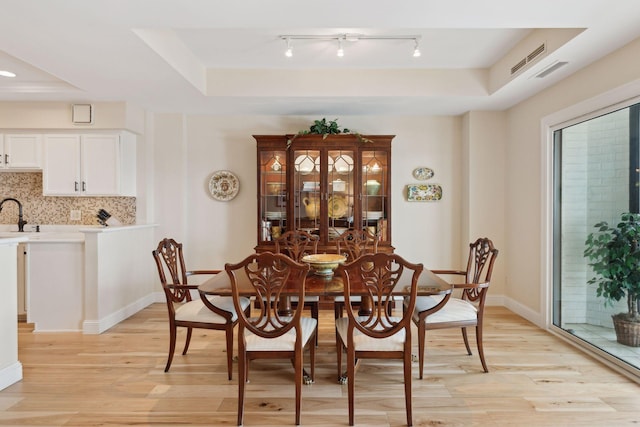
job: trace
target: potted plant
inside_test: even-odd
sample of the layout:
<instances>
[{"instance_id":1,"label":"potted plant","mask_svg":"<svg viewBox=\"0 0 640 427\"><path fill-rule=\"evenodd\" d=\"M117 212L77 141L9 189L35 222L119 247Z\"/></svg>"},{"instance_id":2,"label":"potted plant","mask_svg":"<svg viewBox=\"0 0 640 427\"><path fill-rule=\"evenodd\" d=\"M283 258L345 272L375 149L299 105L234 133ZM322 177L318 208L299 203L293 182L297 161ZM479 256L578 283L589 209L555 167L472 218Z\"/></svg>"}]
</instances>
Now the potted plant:
<instances>
[{"instance_id":1,"label":"potted plant","mask_svg":"<svg viewBox=\"0 0 640 427\"><path fill-rule=\"evenodd\" d=\"M347 128L341 129L337 122L338 119L327 121L325 117L320 120L315 120L308 130L301 130L287 141L287 146L288 148L291 144L298 136L314 134L323 135L323 139L330 135L345 134L353 134L362 142L371 142L371 140L367 139L357 132L354 132Z\"/></svg>"},{"instance_id":2,"label":"potted plant","mask_svg":"<svg viewBox=\"0 0 640 427\"><path fill-rule=\"evenodd\" d=\"M585 243L586 247L584 254L596 275L587 282L591 284L597 284L597 295L605 298L605 304L611 304L615 301L619 301L626 296L627 300L627 312L612 315L618 343L640 348L640 248L638 244L640 237L640 214L628 213L622 213L620 222L614 227L603 221L595 224L596 231L588 235Z\"/></svg>"}]
</instances>

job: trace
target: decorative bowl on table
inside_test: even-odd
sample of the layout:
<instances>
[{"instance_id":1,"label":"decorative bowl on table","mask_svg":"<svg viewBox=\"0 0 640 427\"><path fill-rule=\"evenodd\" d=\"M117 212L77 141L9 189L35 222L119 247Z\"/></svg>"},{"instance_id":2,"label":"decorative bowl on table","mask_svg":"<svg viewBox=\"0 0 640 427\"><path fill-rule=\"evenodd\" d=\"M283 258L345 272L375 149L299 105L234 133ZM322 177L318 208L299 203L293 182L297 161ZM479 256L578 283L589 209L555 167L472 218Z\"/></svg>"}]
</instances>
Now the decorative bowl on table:
<instances>
[{"instance_id":1,"label":"decorative bowl on table","mask_svg":"<svg viewBox=\"0 0 640 427\"><path fill-rule=\"evenodd\" d=\"M302 257L301 261L309 264L314 274L321 276L330 276L334 274L334 271L338 266L346 261L346 257L338 254L313 254Z\"/></svg>"}]
</instances>

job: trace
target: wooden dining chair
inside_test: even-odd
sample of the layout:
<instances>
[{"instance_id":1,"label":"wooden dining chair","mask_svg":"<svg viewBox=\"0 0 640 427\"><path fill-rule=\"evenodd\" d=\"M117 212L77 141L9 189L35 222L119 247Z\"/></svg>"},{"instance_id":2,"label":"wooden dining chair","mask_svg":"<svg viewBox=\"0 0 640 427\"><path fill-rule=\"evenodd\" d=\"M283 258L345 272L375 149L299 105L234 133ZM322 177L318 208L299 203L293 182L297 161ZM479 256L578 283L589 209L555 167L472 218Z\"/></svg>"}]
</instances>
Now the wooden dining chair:
<instances>
[{"instance_id":1,"label":"wooden dining chair","mask_svg":"<svg viewBox=\"0 0 640 427\"><path fill-rule=\"evenodd\" d=\"M233 328L239 320L231 297L210 296L192 299L191 291L197 289L197 285L188 285L187 277L194 275L211 275L218 274L222 270L201 270L187 271L183 255L183 245L170 238L166 238L160 241L156 249L152 251L158 271L161 284L165 294L169 318L170 341L168 358L164 371L168 372L171 366L176 344L177 327L187 327L186 341L182 355L187 353L194 328L224 330L226 335L226 346L228 379L232 380L233 334ZM242 298L239 302L242 311L250 312L250 302L248 298Z\"/></svg>"},{"instance_id":2,"label":"wooden dining chair","mask_svg":"<svg viewBox=\"0 0 640 427\"><path fill-rule=\"evenodd\" d=\"M361 230L347 230L335 239L336 249L337 253L345 256L347 263L351 262L366 253L377 253L379 238L365 229ZM334 306L335 318L337 319L343 316L344 306L344 296L336 296L334 299ZM361 300L360 296L351 296L351 302L356 305L360 305Z\"/></svg>"},{"instance_id":3,"label":"wooden dining chair","mask_svg":"<svg viewBox=\"0 0 640 427\"><path fill-rule=\"evenodd\" d=\"M337 253L344 255L347 258L347 262L351 262L364 254L371 253L378 253L379 236L374 235L365 229L361 230L348 230L335 239ZM334 300L335 319L339 318L343 316L344 304L344 297L338 295ZM391 316L397 302L402 305L403 296L393 296L393 303L388 305L389 315ZM357 296L352 296L351 301L356 306L361 303L361 298Z\"/></svg>"},{"instance_id":4,"label":"wooden dining chair","mask_svg":"<svg viewBox=\"0 0 640 427\"><path fill-rule=\"evenodd\" d=\"M450 295L424 296L418 297L413 312L413 320L416 324L418 330L419 352L419 378L423 379L423 373L426 342L426 331L429 330L460 327L468 356L472 354L467 337L467 327L475 326L477 347L480 359L484 372L488 372L483 349L483 316L486 297L489 288L493 267L499 251L494 246L492 241L487 238L480 238L470 244L469 255L466 270L432 270L435 274L444 275L462 276L465 283L453 284L454 290L461 290L461 297L454 297Z\"/></svg>"},{"instance_id":5,"label":"wooden dining chair","mask_svg":"<svg viewBox=\"0 0 640 427\"><path fill-rule=\"evenodd\" d=\"M367 358L376 359L402 359L404 369L405 399L407 425L412 426L411 345L411 316L416 300L418 280L424 265L409 263L397 254L376 253L362 255L352 262L339 266L336 271L342 278L344 286L345 309L348 316L336 319L336 336L338 375L342 377L342 352L346 350L349 417L349 425L354 426L354 402L356 361ZM365 283L369 297L379 302L369 316L359 316L351 304L351 286L357 282ZM388 305L393 303L392 292L398 283L404 289L408 291L407 307L410 311L404 311L401 317L389 316Z\"/></svg>"},{"instance_id":6,"label":"wooden dining chair","mask_svg":"<svg viewBox=\"0 0 640 427\"><path fill-rule=\"evenodd\" d=\"M295 394L295 424L300 425L301 393L303 378L303 352L307 347L310 352L310 381L313 381L315 373L315 339L318 323L316 319L301 316L304 308L300 303L295 309L292 316L281 317L278 311L278 301L286 296L282 293L289 280L299 284L295 289L296 296L303 300L305 292L305 281L310 265L297 262L285 255L266 252L250 255L238 264L226 264L225 268L230 278L234 302L239 309L242 303L242 291L240 284L250 281L250 287L260 305L254 318L241 313L239 317L238 343L239 359L238 426L243 424L245 390L251 360L263 358L267 359L282 358L291 360L294 367Z\"/></svg>"},{"instance_id":7,"label":"wooden dining chair","mask_svg":"<svg viewBox=\"0 0 640 427\"><path fill-rule=\"evenodd\" d=\"M311 234L302 230L293 230L283 233L279 238L275 240L275 252L287 255L295 261L300 262L305 255L316 254L319 240L319 236ZM310 309L312 318L318 320L319 316L319 296L306 296L304 300L304 306ZM296 305L298 301L297 297L291 297L292 304Z\"/></svg>"}]
</instances>

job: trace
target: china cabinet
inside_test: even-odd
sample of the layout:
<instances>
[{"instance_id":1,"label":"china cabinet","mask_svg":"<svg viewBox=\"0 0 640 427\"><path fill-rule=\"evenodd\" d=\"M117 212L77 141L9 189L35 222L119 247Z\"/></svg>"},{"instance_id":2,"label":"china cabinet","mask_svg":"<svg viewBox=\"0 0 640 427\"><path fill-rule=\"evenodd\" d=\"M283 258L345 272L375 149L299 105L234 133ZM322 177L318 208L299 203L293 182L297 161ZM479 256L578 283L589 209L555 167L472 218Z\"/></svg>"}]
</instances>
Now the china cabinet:
<instances>
[{"instance_id":1,"label":"china cabinet","mask_svg":"<svg viewBox=\"0 0 640 427\"><path fill-rule=\"evenodd\" d=\"M113 134L50 134L44 136L43 195L60 196L135 196L135 136L125 132Z\"/></svg>"},{"instance_id":2,"label":"china cabinet","mask_svg":"<svg viewBox=\"0 0 640 427\"><path fill-rule=\"evenodd\" d=\"M256 251L274 251L274 240L286 230L303 230L319 236L318 253L335 253L335 239L347 230L365 228L380 238L379 251L392 252L391 233L391 169L391 147L392 135L368 135L340 134L331 135L253 135L257 142L257 178L258 210Z\"/></svg>"},{"instance_id":3,"label":"china cabinet","mask_svg":"<svg viewBox=\"0 0 640 427\"><path fill-rule=\"evenodd\" d=\"M41 169L41 135L27 134L10 134L0 135L0 170L5 170L16 171L25 170L29 171Z\"/></svg>"}]
</instances>

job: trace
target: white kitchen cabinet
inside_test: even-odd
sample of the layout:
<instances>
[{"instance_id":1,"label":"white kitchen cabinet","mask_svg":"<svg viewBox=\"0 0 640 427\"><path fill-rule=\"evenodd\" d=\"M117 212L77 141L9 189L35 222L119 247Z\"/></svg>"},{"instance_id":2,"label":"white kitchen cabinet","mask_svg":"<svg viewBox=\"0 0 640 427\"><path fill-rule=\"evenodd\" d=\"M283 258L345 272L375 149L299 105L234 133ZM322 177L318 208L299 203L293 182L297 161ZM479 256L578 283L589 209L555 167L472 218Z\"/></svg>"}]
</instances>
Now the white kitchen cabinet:
<instances>
[{"instance_id":1,"label":"white kitchen cabinet","mask_svg":"<svg viewBox=\"0 0 640 427\"><path fill-rule=\"evenodd\" d=\"M42 169L42 139L41 135L35 134L6 134L0 136L0 170L9 171L16 171L25 170L30 171Z\"/></svg>"},{"instance_id":2,"label":"white kitchen cabinet","mask_svg":"<svg viewBox=\"0 0 640 427\"><path fill-rule=\"evenodd\" d=\"M44 136L43 187L43 194L51 196L135 196L135 172L136 156L135 136L127 132L122 132L115 134L50 134Z\"/></svg>"}]
</instances>

